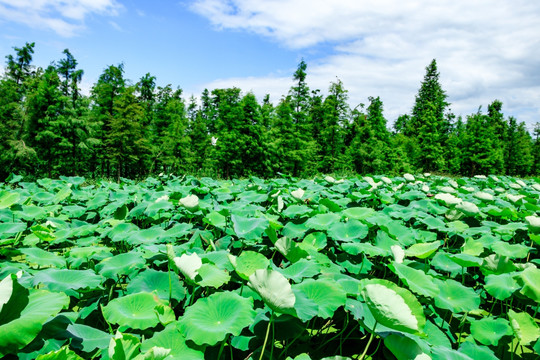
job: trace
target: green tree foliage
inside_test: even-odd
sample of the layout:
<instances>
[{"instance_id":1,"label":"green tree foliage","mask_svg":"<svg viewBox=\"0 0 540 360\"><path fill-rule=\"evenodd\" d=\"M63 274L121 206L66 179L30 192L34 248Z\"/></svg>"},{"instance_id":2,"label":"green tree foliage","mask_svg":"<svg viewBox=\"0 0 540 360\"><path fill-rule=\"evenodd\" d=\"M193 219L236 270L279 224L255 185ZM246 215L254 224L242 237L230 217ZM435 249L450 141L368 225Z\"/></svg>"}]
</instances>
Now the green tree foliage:
<instances>
[{"instance_id":1,"label":"green tree foliage","mask_svg":"<svg viewBox=\"0 0 540 360\"><path fill-rule=\"evenodd\" d=\"M81 94L79 87L84 73L69 50L63 50L63 57L45 69L31 65L35 43L27 43L6 57L5 71L0 77L0 181L13 172L34 176L82 175L88 177L122 177L141 178L151 174L174 173L230 178L254 176L271 177L283 174L304 177L320 173L348 173L371 174L431 171L467 175L485 174L536 175L540 172L540 125L536 126L533 140L523 123L512 117L504 118L501 101L497 100L488 105L486 115L480 111L465 118L456 117L450 112L446 94L441 85L435 59L428 65L411 113L400 116L393 124L394 134L388 130L381 98L370 96L367 106L360 104L351 109L348 103L348 92L340 80L331 83L326 94L307 85L307 65L302 59L292 76L293 83L288 92L275 104L266 96L260 101L251 93L235 88L204 90L200 96L184 100L181 88L158 86L156 77L147 72L135 84L124 78L124 64L112 65L105 68L88 96Z\"/></svg>"},{"instance_id":2,"label":"green tree foliage","mask_svg":"<svg viewBox=\"0 0 540 360\"><path fill-rule=\"evenodd\" d=\"M412 148L409 157L413 162L416 167L426 171L440 171L444 169L444 161L443 154L450 126L448 122L448 118L445 114L449 105L446 100L447 96L440 83L436 60L434 59L426 68L426 73L422 82L413 107L411 116L407 118L401 118L397 127L403 131L404 135L417 140L419 145L418 149Z\"/></svg>"},{"instance_id":3,"label":"green tree foliage","mask_svg":"<svg viewBox=\"0 0 540 360\"><path fill-rule=\"evenodd\" d=\"M366 114L355 109L353 113L354 137L351 144L348 149L348 154L352 162L355 171L362 174L381 173L387 173L396 169L396 153L391 147L391 135L386 126L387 122L383 115L383 104L379 97L374 98L370 97Z\"/></svg>"}]
</instances>

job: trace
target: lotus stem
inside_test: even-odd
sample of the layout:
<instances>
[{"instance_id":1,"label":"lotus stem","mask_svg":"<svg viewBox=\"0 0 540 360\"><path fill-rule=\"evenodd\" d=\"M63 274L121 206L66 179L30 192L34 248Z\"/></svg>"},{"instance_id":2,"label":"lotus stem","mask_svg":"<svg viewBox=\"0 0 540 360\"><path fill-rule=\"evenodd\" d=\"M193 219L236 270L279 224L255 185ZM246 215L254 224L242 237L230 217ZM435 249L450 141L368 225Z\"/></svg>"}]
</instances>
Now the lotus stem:
<instances>
[{"instance_id":1,"label":"lotus stem","mask_svg":"<svg viewBox=\"0 0 540 360\"><path fill-rule=\"evenodd\" d=\"M263 346L261 350L261 354L260 355L259 360L262 360L266 346L270 330L271 325L273 320L273 312L272 310L270 320L268 324L264 341Z\"/></svg>"},{"instance_id":2,"label":"lotus stem","mask_svg":"<svg viewBox=\"0 0 540 360\"><path fill-rule=\"evenodd\" d=\"M221 359L222 354L224 347L224 346L226 342L228 337L226 337L221 343L220 349L219 350L217 360Z\"/></svg>"},{"instance_id":3,"label":"lotus stem","mask_svg":"<svg viewBox=\"0 0 540 360\"><path fill-rule=\"evenodd\" d=\"M371 332L371 334L367 344L363 352L359 358L357 359L359 360L363 360L365 356L367 353L369 346L370 346L373 339L375 333L375 329L377 325L377 322L375 322L375 324Z\"/></svg>"}]
</instances>

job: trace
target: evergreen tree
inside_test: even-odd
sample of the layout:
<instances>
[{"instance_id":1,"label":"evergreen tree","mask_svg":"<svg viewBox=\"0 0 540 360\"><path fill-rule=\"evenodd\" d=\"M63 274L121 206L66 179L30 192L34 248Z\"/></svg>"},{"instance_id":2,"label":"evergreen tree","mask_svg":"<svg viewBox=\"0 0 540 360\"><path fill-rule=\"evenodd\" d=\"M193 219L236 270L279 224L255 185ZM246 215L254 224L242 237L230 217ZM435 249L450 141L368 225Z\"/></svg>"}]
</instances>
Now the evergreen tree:
<instances>
[{"instance_id":1,"label":"evergreen tree","mask_svg":"<svg viewBox=\"0 0 540 360\"><path fill-rule=\"evenodd\" d=\"M366 115L358 111L354 111L355 136L348 150L348 155L352 162L354 170L359 174L386 173L394 170L396 161L396 153L390 147L390 133L386 126L387 122L383 115L383 104L379 97L374 98L370 97Z\"/></svg>"},{"instance_id":2,"label":"evergreen tree","mask_svg":"<svg viewBox=\"0 0 540 360\"><path fill-rule=\"evenodd\" d=\"M442 156L450 127L445 113L450 103L446 102L447 96L440 83L436 60L434 59L426 68L426 73L418 93L416 97L414 106L410 118L401 118L398 127L403 129L403 134L417 140L419 144L418 152L409 153L409 158L413 161L415 166L426 171L440 171L444 169L444 160Z\"/></svg>"},{"instance_id":3,"label":"evergreen tree","mask_svg":"<svg viewBox=\"0 0 540 360\"><path fill-rule=\"evenodd\" d=\"M532 147L532 140L523 122L518 124L516 119L513 117L509 117L508 121L506 151L507 155L506 162L505 160L507 174L514 176L524 176L529 175L534 161L531 149Z\"/></svg>"},{"instance_id":4,"label":"evergreen tree","mask_svg":"<svg viewBox=\"0 0 540 360\"><path fill-rule=\"evenodd\" d=\"M150 165L150 148L148 140L144 137L144 130L142 120L145 112L135 96L135 87L130 86L125 88L119 96L114 101L113 115L110 125L110 130L107 134L105 144L107 149L106 154L112 168L116 170L117 180L121 177L129 177L134 178L146 175Z\"/></svg>"},{"instance_id":5,"label":"evergreen tree","mask_svg":"<svg viewBox=\"0 0 540 360\"><path fill-rule=\"evenodd\" d=\"M125 90L126 86L126 82L123 76L124 72L123 63L117 66L111 65L105 69L92 89L93 111L92 117L96 128L100 129L97 137L100 143L96 145L96 158L92 161L91 168L93 174L100 165L101 176L111 177L111 170L109 157L105 156L106 152L104 147L107 142L107 138L112 129L112 122L115 116L116 103Z\"/></svg>"},{"instance_id":6,"label":"evergreen tree","mask_svg":"<svg viewBox=\"0 0 540 360\"><path fill-rule=\"evenodd\" d=\"M348 94L342 83L339 79L330 85L329 94L325 100L323 106L323 124L318 137L321 157L319 162L321 166L320 169L325 173L332 173L337 170L344 168L344 154L345 150L344 145L344 124L348 121L349 109L347 104Z\"/></svg>"}]
</instances>

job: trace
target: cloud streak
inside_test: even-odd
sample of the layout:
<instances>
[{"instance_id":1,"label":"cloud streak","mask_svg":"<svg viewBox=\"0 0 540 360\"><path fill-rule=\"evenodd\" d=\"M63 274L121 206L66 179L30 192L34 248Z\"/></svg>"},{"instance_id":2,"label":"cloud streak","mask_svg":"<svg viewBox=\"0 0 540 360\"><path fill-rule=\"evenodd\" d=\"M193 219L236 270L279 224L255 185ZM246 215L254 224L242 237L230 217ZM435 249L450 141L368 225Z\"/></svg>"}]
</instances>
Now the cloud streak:
<instances>
[{"instance_id":1,"label":"cloud streak","mask_svg":"<svg viewBox=\"0 0 540 360\"><path fill-rule=\"evenodd\" d=\"M366 101L367 96L380 96L385 104L387 118L392 122L399 114L409 112L426 67L433 57L437 59L443 87L447 92L454 113L467 115L496 99L503 101L505 113L526 121L529 126L540 119L540 31L540 2L517 0L510 2L502 0L450 1L413 1L388 0L368 1L346 0L270 0L266 1L234 0L198 0L191 3L191 10L204 16L218 29L231 29L255 33L297 51L306 51L320 44L331 44L332 52L317 59L314 66L308 65L308 79L310 86L325 89L337 75L349 90L351 104ZM230 79L231 83L246 85L242 89L263 88L266 80L272 89L276 89L277 78L270 76L261 78ZM227 78L207 85L227 84ZM292 84L289 79L285 88Z\"/></svg>"},{"instance_id":2,"label":"cloud streak","mask_svg":"<svg viewBox=\"0 0 540 360\"><path fill-rule=\"evenodd\" d=\"M0 20L11 22L21 23L32 28L51 30L64 37L70 37L74 36L84 28L84 21L87 16L94 14L116 15L121 6L116 0L0 0Z\"/></svg>"}]
</instances>

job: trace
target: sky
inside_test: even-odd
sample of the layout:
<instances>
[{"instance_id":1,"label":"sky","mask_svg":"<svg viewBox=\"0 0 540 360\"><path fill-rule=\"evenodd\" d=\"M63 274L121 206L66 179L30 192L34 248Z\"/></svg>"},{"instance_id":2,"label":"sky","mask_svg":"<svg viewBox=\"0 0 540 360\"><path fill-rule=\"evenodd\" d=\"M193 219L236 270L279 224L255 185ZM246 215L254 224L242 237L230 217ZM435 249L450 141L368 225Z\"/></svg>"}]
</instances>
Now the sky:
<instances>
[{"instance_id":1,"label":"sky","mask_svg":"<svg viewBox=\"0 0 540 360\"><path fill-rule=\"evenodd\" d=\"M124 63L125 76L134 83L148 72L157 78L157 84L183 88L185 97L199 96L203 89L238 87L245 92L252 91L261 99L267 92L275 103L293 86L292 76L302 58L307 64L307 82L309 87L326 93L331 83L340 79L349 93L349 105L367 104L369 96L380 97L384 104L385 116L391 125L400 114L410 113L427 66L433 58L437 60L441 83L448 96L452 112L465 117L487 107L495 99L502 101L504 114L526 122L530 131L540 119L540 0L408 0L152 0L0 0L0 57L15 53L12 47L21 47L27 42L35 42L34 65L44 67L63 58L62 50L69 49L85 72L82 87L87 94L106 66Z\"/></svg>"}]
</instances>

